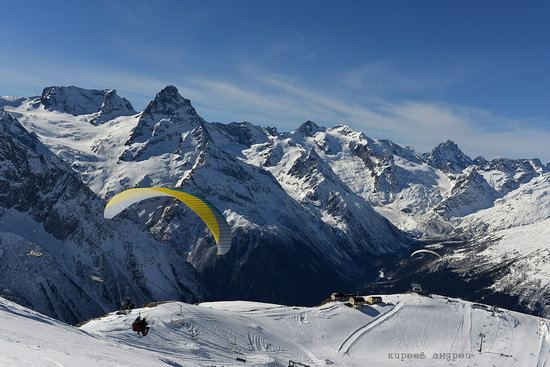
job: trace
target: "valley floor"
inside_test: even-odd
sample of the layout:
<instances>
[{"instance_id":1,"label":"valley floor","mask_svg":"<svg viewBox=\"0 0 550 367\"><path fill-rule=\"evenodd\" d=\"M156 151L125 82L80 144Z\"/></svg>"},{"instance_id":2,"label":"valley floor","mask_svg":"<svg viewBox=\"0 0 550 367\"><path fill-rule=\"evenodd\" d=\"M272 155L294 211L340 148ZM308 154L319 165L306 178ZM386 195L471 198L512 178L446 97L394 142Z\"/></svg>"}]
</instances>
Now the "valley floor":
<instances>
[{"instance_id":1,"label":"valley floor","mask_svg":"<svg viewBox=\"0 0 550 367\"><path fill-rule=\"evenodd\" d=\"M465 301L437 296L425 297L414 294L383 295L384 303L353 309L340 302L332 302L313 308L284 306L251 302L215 302L192 305L176 302L165 303L154 307L135 310L129 315L110 314L88 322L78 329L46 317L0 298L0 366L244 366L287 366L290 360L313 366L329 365L342 366L517 366L550 367L550 320L504 310L495 313ZM139 314L148 318L151 328L149 335L142 338L131 331L131 322ZM481 333L483 337L482 353L478 352Z\"/></svg>"}]
</instances>

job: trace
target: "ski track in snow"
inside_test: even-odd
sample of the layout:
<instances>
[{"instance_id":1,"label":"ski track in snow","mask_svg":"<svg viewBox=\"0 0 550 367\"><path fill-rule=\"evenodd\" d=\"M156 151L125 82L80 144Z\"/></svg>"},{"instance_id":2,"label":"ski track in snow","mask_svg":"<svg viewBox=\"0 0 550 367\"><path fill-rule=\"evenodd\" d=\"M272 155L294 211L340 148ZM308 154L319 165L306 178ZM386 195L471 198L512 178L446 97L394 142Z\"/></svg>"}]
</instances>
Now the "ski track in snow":
<instances>
[{"instance_id":1,"label":"ski track in snow","mask_svg":"<svg viewBox=\"0 0 550 367\"><path fill-rule=\"evenodd\" d=\"M374 321L368 323L360 328L356 330L342 343L338 349L340 353L343 349L343 354L349 353L349 350L357 341L360 338L366 333L373 328L381 324L393 315L399 311L404 304L404 302L398 302L392 309L381 316Z\"/></svg>"},{"instance_id":2,"label":"ski track in snow","mask_svg":"<svg viewBox=\"0 0 550 367\"><path fill-rule=\"evenodd\" d=\"M541 320L541 326L540 330L541 334L541 338L540 347L538 355L538 360L537 367L542 367L550 365L550 323Z\"/></svg>"}]
</instances>

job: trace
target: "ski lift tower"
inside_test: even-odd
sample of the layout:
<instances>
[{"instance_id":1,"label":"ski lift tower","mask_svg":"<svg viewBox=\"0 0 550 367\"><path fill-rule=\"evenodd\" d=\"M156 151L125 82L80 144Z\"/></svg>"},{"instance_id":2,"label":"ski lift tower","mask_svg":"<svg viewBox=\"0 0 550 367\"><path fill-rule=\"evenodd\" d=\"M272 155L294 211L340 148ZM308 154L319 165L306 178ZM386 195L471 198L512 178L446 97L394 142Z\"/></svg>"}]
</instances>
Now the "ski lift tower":
<instances>
[{"instance_id":1,"label":"ski lift tower","mask_svg":"<svg viewBox=\"0 0 550 367\"><path fill-rule=\"evenodd\" d=\"M104 279L102 275L103 267L103 258L102 255L99 259L99 265L93 269L90 279L97 283L104 283Z\"/></svg>"}]
</instances>

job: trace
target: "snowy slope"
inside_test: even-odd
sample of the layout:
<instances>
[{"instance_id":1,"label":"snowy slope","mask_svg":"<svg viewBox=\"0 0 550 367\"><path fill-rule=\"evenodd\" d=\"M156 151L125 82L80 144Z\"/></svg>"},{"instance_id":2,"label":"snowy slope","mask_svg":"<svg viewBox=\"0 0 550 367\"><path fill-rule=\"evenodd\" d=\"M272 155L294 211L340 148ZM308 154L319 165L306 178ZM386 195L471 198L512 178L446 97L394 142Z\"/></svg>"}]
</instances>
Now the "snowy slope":
<instances>
[{"instance_id":1,"label":"snowy slope","mask_svg":"<svg viewBox=\"0 0 550 367\"><path fill-rule=\"evenodd\" d=\"M237 366L241 365L268 366L287 366L290 359L311 366L331 365L336 366L501 366L550 367L550 321L501 309L496 314L463 301L435 296L431 298L408 294L382 296L385 303L353 309L339 302L331 302L321 306L308 308L249 302L223 302L205 303L195 306L182 303L165 303L155 307L135 310L129 315L110 314L88 322L79 329L65 325L0 298L0 332L0 364L10 366L36 365L41 366L77 365L82 366ZM129 328L138 313L148 318L151 329L147 337L138 337ZM481 354L479 350L480 332L485 335ZM425 359L420 359L420 353L424 353ZM245 359L245 364L235 358Z\"/></svg>"},{"instance_id":2,"label":"snowy slope","mask_svg":"<svg viewBox=\"0 0 550 367\"><path fill-rule=\"evenodd\" d=\"M85 367L108 366L167 366L157 357L152 357L147 354L129 347L108 342L92 336L83 331L4 299L0 297L0 333L0 366L10 367L33 366L45 367L56 366L76 366Z\"/></svg>"},{"instance_id":3,"label":"snowy slope","mask_svg":"<svg viewBox=\"0 0 550 367\"><path fill-rule=\"evenodd\" d=\"M460 221L461 228L468 232L477 234L497 231L513 227L518 227L541 222L550 218L550 172L539 176L522 185L517 189L509 193L496 201L494 205L486 210L482 210L467 216Z\"/></svg>"},{"instance_id":4,"label":"snowy slope","mask_svg":"<svg viewBox=\"0 0 550 367\"><path fill-rule=\"evenodd\" d=\"M550 256L550 218L541 222L518 227L513 227L492 233L477 239L473 242L473 247L479 249L479 259L475 262L482 261L484 266L491 267L503 262L512 261L507 270L493 285L493 289L507 294L520 296L527 308L536 314L550 315Z\"/></svg>"},{"instance_id":5,"label":"snowy slope","mask_svg":"<svg viewBox=\"0 0 550 367\"><path fill-rule=\"evenodd\" d=\"M73 170L42 144L35 135L29 133L9 114L0 109L0 294L41 312L68 322L76 322L117 307L126 290L139 302L166 298L187 300L200 299L205 292L194 270L187 262L134 223L121 218L108 222L103 219L103 202L83 184ZM28 256L31 251L42 253L42 256ZM101 278L104 282L93 281L93 276Z\"/></svg>"},{"instance_id":6,"label":"snowy slope","mask_svg":"<svg viewBox=\"0 0 550 367\"><path fill-rule=\"evenodd\" d=\"M471 248L476 257L461 265L462 269L475 264L480 268L491 268L501 263L510 263L506 273L500 276L493 286L495 290L514 295L519 295L530 310L545 315L550 314L550 248L550 174L546 173L520 186L495 202L494 206L471 214L457 221L458 227L456 232L471 239ZM460 264L460 257L455 260Z\"/></svg>"}]
</instances>

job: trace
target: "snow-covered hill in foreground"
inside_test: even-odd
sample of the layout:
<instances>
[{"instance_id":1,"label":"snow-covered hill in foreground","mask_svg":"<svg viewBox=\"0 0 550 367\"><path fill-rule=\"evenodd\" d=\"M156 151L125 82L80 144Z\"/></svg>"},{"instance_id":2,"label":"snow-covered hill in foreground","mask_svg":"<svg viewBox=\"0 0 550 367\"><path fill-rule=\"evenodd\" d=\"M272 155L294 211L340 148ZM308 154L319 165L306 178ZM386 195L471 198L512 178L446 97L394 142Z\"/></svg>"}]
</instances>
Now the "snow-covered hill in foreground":
<instances>
[{"instance_id":1,"label":"snow-covered hill in foreground","mask_svg":"<svg viewBox=\"0 0 550 367\"><path fill-rule=\"evenodd\" d=\"M287 366L290 360L313 366L331 365L336 366L497 366L550 367L550 320L504 310L492 312L468 302L436 296L431 298L412 294L383 295L384 303L353 309L340 302L330 302L318 307L292 307L250 302L218 302L195 305L174 302L136 310L129 315L110 314L90 321L77 329L0 298L0 365L5 366L218 366ZM139 313L149 319L151 328L148 337L138 337L130 329L131 322ZM479 350L480 334L484 335L481 354Z\"/></svg>"}]
</instances>

